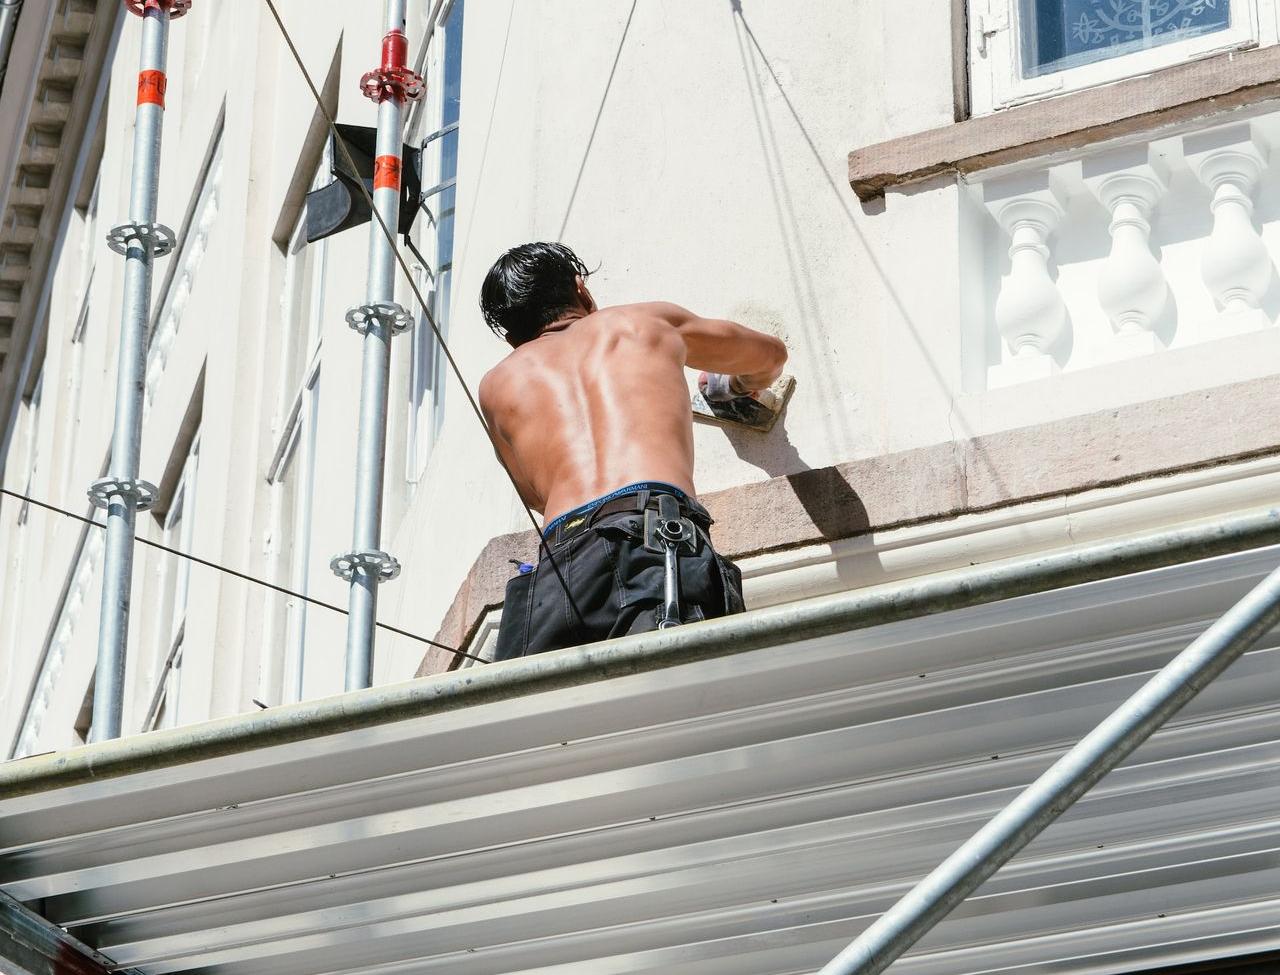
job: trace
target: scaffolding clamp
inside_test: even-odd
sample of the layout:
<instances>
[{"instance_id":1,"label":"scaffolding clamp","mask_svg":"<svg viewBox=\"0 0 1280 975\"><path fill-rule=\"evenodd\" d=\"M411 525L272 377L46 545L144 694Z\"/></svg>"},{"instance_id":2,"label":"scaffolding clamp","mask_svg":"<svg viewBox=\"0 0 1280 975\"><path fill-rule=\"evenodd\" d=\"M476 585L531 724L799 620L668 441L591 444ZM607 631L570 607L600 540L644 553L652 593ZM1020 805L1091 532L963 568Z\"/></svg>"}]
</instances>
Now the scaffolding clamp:
<instances>
[{"instance_id":1,"label":"scaffolding clamp","mask_svg":"<svg viewBox=\"0 0 1280 975\"><path fill-rule=\"evenodd\" d=\"M401 563L388 553L380 550L369 550L348 552L335 556L330 563L330 568L337 575L349 583L358 572L366 572L378 582L386 582L395 579L401 571Z\"/></svg>"},{"instance_id":2,"label":"scaffolding clamp","mask_svg":"<svg viewBox=\"0 0 1280 975\"><path fill-rule=\"evenodd\" d=\"M144 247L148 248L153 257L162 257L172 252L176 244L176 237L171 229L160 223L141 222L122 224L112 228L105 237L109 247L113 252L127 257L129 241L134 240L141 241Z\"/></svg>"},{"instance_id":3,"label":"scaffolding clamp","mask_svg":"<svg viewBox=\"0 0 1280 975\"><path fill-rule=\"evenodd\" d=\"M391 335L400 334L412 328L414 320L412 315L401 304L394 302L374 302L353 307L346 312L346 321L350 327L363 335L376 325L381 325L387 328Z\"/></svg>"},{"instance_id":4,"label":"scaffolding clamp","mask_svg":"<svg viewBox=\"0 0 1280 975\"><path fill-rule=\"evenodd\" d=\"M393 30L384 35L382 47L382 63L380 67L363 75L360 82L361 92L377 104L391 98L401 102L419 100L425 94L426 86L424 79L407 66L408 41L404 33L398 30Z\"/></svg>"},{"instance_id":5,"label":"scaffolding clamp","mask_svg":"<svg viewBox=\"0 0 1280 975\"><path fill-rule=\"evenodd\" d=\"M125 5L129 12L141 17L145 16L145 11L149 9L159 10L167 13L172 20L182 16L191 9L192 0L124 0Z\"/></svg>"},{"instance_id":6,"label":"scaffolding clamp","mask_svg":"<svg viewBox=\"0 0 1280 975\"><path fill-rule=\"evenodd\" d=\"M87 492L89 498L95 507L107 509L112 497L123 497L130 501L136 510L148 510L154 506L158 497L158 488L149 482L139 479L122 479L107 477L93 481Z\"/></svg>"}]
</instances>

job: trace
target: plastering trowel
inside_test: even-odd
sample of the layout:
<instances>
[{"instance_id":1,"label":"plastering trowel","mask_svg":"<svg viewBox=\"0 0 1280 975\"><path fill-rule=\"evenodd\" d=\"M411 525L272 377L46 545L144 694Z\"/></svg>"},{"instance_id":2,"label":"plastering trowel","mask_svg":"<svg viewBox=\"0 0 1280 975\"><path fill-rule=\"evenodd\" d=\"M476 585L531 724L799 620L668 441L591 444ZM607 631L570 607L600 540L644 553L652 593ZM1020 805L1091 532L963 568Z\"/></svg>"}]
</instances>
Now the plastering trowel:
<instances>
[{"instance_id":1,"label":"plastering trowel","mask_svg":"<svg viewBox=\"0 0 1280 975\"><path fill-rule=\"evenodd\" d=\"M713 373L701 373L698 380L698 391L692 395L693 417L729 425L741 426L763 432L770 430L784 409L795 385L794 376L782 375L766 389L743 395L737 394L729 388L729 377Z\"/></svg>"}]
</instances>

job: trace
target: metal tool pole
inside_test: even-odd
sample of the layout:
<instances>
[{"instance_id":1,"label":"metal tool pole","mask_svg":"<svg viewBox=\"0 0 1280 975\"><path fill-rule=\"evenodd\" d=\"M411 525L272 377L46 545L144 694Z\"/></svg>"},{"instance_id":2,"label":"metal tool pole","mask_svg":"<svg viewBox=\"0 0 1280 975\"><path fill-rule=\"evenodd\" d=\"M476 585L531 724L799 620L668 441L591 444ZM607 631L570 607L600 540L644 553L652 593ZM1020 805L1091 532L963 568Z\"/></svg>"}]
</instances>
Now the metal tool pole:
<instances>
[{"instance_id":1,"label":"metal tool pole","mask_svg":"<svg viewBox=\"0 0 1280 975\"><path fill-rule=\"evenodd\" d=\"M175 244L172 230L155 222L165 93L168 31L171 18L183 15L190 7L191 0L123 0L129 10L142 18L142 41L137 96L129 222L113 228L106 237L111 250L126 257L115 413L109 476L94 482L87 493L94 504L107 510L106 545L91 739L97 741L120 737L136 515L155 504L156 487L138 477L147 334L150 311L153 259L168 254Z\"/></svg>"},{"instance_id":2,"label":"metal tool pole","mask_svg":"<svg viewBox=\"0 0 1280 975\"><path fill-rule=\"evenodd\" d=\"M821 970L820 975L878 975L1135 749L1280 621L1280 569L1276 569L1067 753Z\"/></svg>"},{"instance_id":3,"label":"metal tool pole","mask_svg":"<svg viewBox=\"0 0 1280 975\"><path fill-rule=\"evenodd\" d=\"M410 313L394 301L395 256L393 235L398 231L401 188L403 106L425 93L422 79L407 67L406 0L386 0L381 67L364 75L360 84L366 96L379 103L373 197L376 215L371 225L366 303L347 312L348 324L364 336L357 452L353 550L333 558L331 568L350 583L345 689L351 690L369 687L371 683L378 585L399 575L400 563L380 548L391 337L412 326Z\"/></svg>"}]
</instances>

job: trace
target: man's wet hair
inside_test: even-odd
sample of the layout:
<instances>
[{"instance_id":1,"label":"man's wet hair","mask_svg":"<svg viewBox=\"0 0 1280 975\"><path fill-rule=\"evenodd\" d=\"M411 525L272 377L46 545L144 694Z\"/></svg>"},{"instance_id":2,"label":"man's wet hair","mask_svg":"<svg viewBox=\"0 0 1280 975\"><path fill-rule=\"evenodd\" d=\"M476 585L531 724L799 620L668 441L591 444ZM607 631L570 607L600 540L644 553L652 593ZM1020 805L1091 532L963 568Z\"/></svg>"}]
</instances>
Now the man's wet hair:
<instances>
[{"instance_id":1,"label":"man's wet hair","mask_svg":"<svg viewBox=\"0 0 1280 975\"><path fill-rule=\"evenodd\" d=\"M567 245L553 242L533 242L511 248L496 261L487 273L480 292L480 307L485 321L497 335L516 347L536 337L542 329L579 303L576 285L576 277L587 278L590 273L585 265Z\"/></svg>"}]
</instances>

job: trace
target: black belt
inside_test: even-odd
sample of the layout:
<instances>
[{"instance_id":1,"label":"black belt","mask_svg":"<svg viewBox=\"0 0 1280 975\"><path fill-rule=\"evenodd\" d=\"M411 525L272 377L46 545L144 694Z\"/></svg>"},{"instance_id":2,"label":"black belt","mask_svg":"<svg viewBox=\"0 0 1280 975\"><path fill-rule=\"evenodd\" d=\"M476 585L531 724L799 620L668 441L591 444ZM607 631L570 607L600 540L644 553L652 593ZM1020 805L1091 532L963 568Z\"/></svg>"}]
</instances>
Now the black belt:
<instances>
[{"instance_id":1,"label":"black belt","mask_svg":"<svg viewBox=\"0 0 1280 975\"><path fill-rule=\"evenodd\" d=\"M641 513L647 509L656 507L658 494L669 494L677 499L681 516L689 518L706 531L714 521L698 502L690 503L690 499L664 491L643 490L607 501L592 511L581 520L573 519L557 527L552 544L560 544L588 529L602 518L618 513Z\"/></svg>"}]
</instances>

